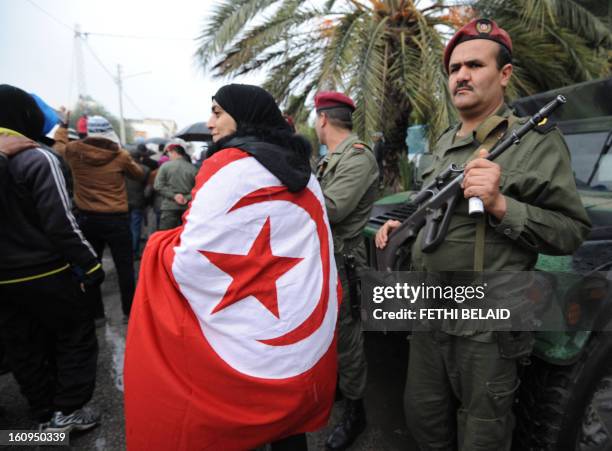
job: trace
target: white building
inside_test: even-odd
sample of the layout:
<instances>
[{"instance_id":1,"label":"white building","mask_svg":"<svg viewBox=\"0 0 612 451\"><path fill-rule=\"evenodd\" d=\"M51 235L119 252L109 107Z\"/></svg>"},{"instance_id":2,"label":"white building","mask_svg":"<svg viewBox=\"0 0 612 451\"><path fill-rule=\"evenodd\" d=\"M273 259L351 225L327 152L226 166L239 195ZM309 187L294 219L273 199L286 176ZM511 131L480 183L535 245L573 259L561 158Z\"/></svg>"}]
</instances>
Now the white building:
<instances>
[{"instance_id":1,"label":"white building","mask_svg":"<svg viewBox=\"0 0 612 451\"><path fill-rule=\"evenodd\" d=\"M163 138L171 138L177 131L177 125L175 121L168 119L159 119L147 118L145 119L129 119L127 120L134 130L134 139L139 138L146 139L158 137Z\"/></svg>"}]
</instances>

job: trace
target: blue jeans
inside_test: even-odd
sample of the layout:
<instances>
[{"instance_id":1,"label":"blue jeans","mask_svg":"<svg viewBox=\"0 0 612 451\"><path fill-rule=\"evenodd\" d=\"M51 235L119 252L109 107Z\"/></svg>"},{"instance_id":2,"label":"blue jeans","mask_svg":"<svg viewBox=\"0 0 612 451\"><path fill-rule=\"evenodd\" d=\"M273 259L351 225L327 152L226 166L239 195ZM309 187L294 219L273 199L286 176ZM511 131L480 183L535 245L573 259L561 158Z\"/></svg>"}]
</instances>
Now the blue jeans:
<instances>
[{"instance_id":1,"label":"blue jeans","mask_svg":"<svg viewBox=\"0 0 612 451\"><path fill-rule=\"evenodd\" d=\"M141 235L142 226L144 211L143 209L131 209L130 212L130 226L132 241L132 245L133 253L134 257L137 257L139 252Z\"/></svg>"}]
</instances>

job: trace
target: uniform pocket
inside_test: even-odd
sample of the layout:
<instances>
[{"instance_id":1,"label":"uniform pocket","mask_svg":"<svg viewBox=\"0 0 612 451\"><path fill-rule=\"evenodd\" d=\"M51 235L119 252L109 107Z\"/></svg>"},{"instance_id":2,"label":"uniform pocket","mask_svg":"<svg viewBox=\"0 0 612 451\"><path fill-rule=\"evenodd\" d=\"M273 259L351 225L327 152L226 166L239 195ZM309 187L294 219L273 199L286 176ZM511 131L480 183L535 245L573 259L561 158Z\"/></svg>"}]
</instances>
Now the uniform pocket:
<instances>
[{"instance_id":1,"label":"uniform pocket","mask_svg":"<svg viewBox=\"0 0 612 451\"><path fill-rule=\"evenodd\" d=\"M515 379L510 379L506 381L487 381L485 385L487 389L488 394L495 399L499 399L510 396L513 396L519 387L521 382L519 378Z\"/></svg>"}]
</instances>

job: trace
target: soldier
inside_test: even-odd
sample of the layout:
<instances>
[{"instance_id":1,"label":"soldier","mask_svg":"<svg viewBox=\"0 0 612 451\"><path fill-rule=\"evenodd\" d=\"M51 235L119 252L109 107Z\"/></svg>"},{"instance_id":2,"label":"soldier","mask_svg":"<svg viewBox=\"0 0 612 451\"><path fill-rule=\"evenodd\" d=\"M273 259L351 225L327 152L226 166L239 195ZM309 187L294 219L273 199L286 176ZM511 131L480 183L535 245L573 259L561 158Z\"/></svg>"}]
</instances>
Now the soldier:
<instances>
[{"instance_id":1,"label":"soldier","mask_svg":"<svg viewBox=\"0 0 612 451\"><path fill-rule=\"evenodd\" d=\"M155 179L154 188L162 198L161 205L161 213L159 230L168 230L182 225L182 216L187 209L188 205L191 200L191 191L195 184L195 180L198 170L191 162L183 147L178 144L169 144L166 148L170 161L160 167Z\"/></svg>"},{"instance_id":2,"label":"soldier","mask_svg":"<svg viewBox=\"0 0 612 451\"><path fill-rule=\"evenodd\" d=\"M328 147L328 153L318 164L317 173L324 195L333 237L335 257L343 290L343 298L339 316L338 348L339 368L339 388L345 399L344 415L326 441L326 448L333 450L346 449L366 427L366 419L363 401L367 376L367 371L359 313L359 302L357 270L365 265L365 247L361 233L370 215L371 209L377 195L378 168L372 150L352 133L352 113L355 109L353 101L343 94L336 92L321 92L315 96L316 120L315 128L319 141Z\"/></svg>"},{"instance_id":3,"label":"soldier","mask_svg":"<svg viewBox=\"0 0 612 451\"><path fill-rule=\"evenodd\" d=\"M433 150L434 164L424 172L424 183L432 182L432 177L451 163L465 164L464 194L453 215L444 241L433 253L423 254L418 244L412 248L412 267L420 271L526 271L533 270L539 253L562 255L573 253L588 234L590 223L576 190L568 149L559 131L549 123L541 125L522 139L521 143L492 162L483 158L499 139L526 120L514 116L504 101L504 93L512 74L512 43L509 35L492 20L476 19L460 29L449 42L444 53L444 63L449 75L448 86L461 122L443 133ZM512 408L515 392L519 384L517 369L518 358L531 352L532 336L528 333L452 330L413 333L404 401L406 417L410 428L421 449L510 450L514 423ZM477 220L469 216L467 198L480 197L486 214ZM380 249L386 245L389 233L401 223L389 220L377 233L376 244ZM421 243L422 230L414 243Z\"/></svg>"}]
</instances>

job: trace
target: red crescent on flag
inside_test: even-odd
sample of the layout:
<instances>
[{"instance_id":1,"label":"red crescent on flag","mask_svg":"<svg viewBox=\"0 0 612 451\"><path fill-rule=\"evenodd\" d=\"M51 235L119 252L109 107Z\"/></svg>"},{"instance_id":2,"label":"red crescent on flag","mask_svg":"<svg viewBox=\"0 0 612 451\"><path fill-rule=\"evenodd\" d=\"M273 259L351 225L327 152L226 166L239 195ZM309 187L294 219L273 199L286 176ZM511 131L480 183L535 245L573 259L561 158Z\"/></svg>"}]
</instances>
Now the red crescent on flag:
<instances>
[{"instance_id":1,"label":"red crescent on flag","mask_svg":"<svg viewBox=\"0 0 612 451\"><path fill-rule=\"evenodd\" d=\"M294 344L312 335L322 324L328 308L329 298L329 278L330 264L328 231L324 219L324 211L316 196L307 188L298 193L291 193L283 186L262 188L245 195L230 209L228 213L247 206L268 201L287 201L293 203L303 209L310 217L314 221L319 239L323 278L321 294L317 304L307 319L294 329L281 336L257 341L272 346L285 346Z\"/></svg>"}]
</instances>

